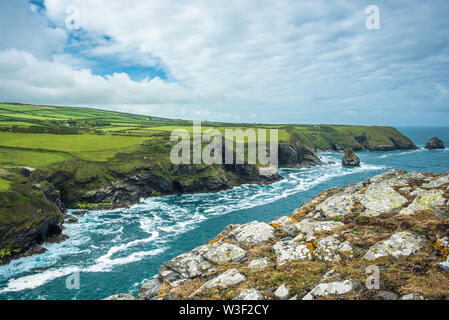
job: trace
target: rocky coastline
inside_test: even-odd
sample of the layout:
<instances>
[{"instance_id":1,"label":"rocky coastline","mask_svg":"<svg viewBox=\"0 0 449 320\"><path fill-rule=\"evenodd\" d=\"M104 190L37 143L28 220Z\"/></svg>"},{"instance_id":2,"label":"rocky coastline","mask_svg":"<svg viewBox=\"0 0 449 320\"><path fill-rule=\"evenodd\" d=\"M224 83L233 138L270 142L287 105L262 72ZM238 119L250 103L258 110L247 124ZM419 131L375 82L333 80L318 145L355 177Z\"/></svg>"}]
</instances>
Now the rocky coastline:
<instances>
[{"instance_id":1,"label":"rocky coastline","mask_svg":"<svg viewBox=\"0 0 449 320\"><path fill-rule=\"evenodd\" d=\"M389 171L356 184L329 189L305 202L290 215L281 217L269 223L255 221L242 225L230 225L210 242L172 259L162 266L157 277L142 284L137 297L127 293L117 294L106 299L111 300L134 299L225 299L248 300L276 299L281 300L359 299L406 300L449 299L449 206L449 174L410 172L398 169ZM378 285L368 286L368 275L374 270L380 273Z\"/></svg>"}]
</instances>

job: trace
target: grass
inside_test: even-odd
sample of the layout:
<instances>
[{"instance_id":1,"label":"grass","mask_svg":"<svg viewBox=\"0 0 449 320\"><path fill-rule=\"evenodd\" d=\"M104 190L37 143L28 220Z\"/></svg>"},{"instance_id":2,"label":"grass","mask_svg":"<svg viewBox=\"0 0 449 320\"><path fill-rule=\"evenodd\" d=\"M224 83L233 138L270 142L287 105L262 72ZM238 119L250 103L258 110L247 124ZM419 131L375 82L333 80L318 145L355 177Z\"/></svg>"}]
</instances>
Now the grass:
<instances>
[{"instance_id":1,"label":"grass","mask_svg":"<svg viewBox=\"0 0 449 320\"><path fill-rule=\"evenodd\" d=\"M84 152L123 148L138 143L139 137L149 137L161 134L165 135L167 141L171 132L176 129L182 129L192 132L192 121L170 119L95 109L91 108L0 104L0 127L25 126L39 126L50 129L60 127L70 130L77 130L87 136L62 137L50 136L38 136L36 130L34 136L20 136L17 131L13 133L15 137L0 135L0 146L31 148L69 152L73 151ZM358 150L365 148L371 149L383 145L393 145L392 139L406 144L411 141L391 127L377 127L334 125L308 125L237 124L218 122L202 122L202 132L211 129L218 129L223 135L226 129L240 129L244 131L249 128L259 129L279 129L279 143L289 143L295 141L307 144L316 149L327 150L335 148L341 149L346 146ZM112 133L115 136L124 136L127 138L111 138ZM50 143L43 141L48 139Z\"/></svg>"},{"instance_id":2,"label":"grass","mask_svg":"<svg viewBox=\"0 0 449 320\"><path fill-rule=\"evenodd\" d=\"M297 125L292 128L292 132L302 141L319 149L324 150L331 149L333 144L340 149L344 147L350 147L356 150L364 147L371 149L384 145L393 145L393 140L402 143L407 144L411 142L408 138L404 137L401 133L392 127L370 126L358 126L336 125Z\"/></svg>"},{"instance_id":3,"label":"grass","mask_svg":"<svg viewBox=\"0 0 449 320\"><path fill-rule=\"evenodd\" d=\"M58 152L38 151L15 148L8 148L0 147L0 167L5 168L16 166L18 165L31 167L35 168L39 168L55 163L64 161L69 160L73 158L72 156L66 153Z\"/></svg>"},{"instance_id":4,"label":"grass","mask_svg":"<svg viewBox=\"0 0 449 320\"><path fill-rule=\"evenodd\" d=\"M7 191L9 188L11 182L8 180L1 178L1 174L0 176L0 192Z\"/></svg>"},{"instance_id":5,"label":"grass","mask_svg":"<svg viewBox=\"0 0 449 320\"><path fill-rule=\"evenodd\" d=\"M0 146L7 147L44 150L59 151L73 154L82 158L89 160L95 160L95 156L89 155L89 152L93 152L93 154L100 152L102 156L100 161L115 156L122 149L139 145L149 138L142 137L133 137L125 136L84 134L78 135L35 134L7 132L0 132Z\"/></svg>"}]
</instances>

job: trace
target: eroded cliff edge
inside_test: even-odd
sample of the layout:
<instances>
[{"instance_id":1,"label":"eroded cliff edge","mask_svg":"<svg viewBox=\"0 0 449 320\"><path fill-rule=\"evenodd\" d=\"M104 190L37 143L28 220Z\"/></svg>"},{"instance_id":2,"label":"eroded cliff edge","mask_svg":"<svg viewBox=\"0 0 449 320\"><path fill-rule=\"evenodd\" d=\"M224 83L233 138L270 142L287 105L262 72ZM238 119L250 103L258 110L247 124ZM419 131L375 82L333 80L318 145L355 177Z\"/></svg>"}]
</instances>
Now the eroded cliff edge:
<instances>
[{"instance_id":1,"label":"eroded cliff edge","mask_svg":"<svg viewBox=\"0 0 449 320\"><path fill-rule=\"evenodd\" d=\"M342 188L329 189L307 201L290 215L281 217L269 223L255 221L242 225L230 225L214 239L208 243L174 258L162 266L157 277L143 284L137 297L127 294L114 295L107 299L303 299L402 299L406 300L445 299L449 296L449 174L436 174L392 170L362 182ZM373 266L379 271L379 287L366 285L367 277L372 274Z\"/></svg>"}]
</instances>

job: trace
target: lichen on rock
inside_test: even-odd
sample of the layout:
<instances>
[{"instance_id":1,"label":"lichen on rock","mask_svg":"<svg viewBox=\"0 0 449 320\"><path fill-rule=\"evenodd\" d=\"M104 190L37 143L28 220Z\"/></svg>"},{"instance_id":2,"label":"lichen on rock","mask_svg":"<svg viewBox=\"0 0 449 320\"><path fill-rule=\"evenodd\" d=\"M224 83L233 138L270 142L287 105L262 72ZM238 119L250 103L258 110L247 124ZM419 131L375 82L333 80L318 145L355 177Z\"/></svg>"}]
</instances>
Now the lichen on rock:
<instances>
[{"instance_id":1,"label":"lichen on rock","mask_svg":"<svg viewBox=\"0 0 449 320\"><path fill-rule=\"evenodd\" d=\"M206 282L196 291L195 291L194 295L199 293L204 290L217 287L222 289L230 287L238 284L246 280L246 278L243 274L239 273L237 269L230 269L210 280Z\"/></svg>"},{"instance_id":2,"label":"lichen on rock","mask_svg":"<svg viewBox=\"0 0 449 320\"><path fill-rule=\"evenodd\" d=\"M407 203L407 199L401 195L387 184L381 183L379 184L374 184L368 187L364 193L357 195L357 198L360 202L366 209L363 215L366 216L377 216L383 213L391 211L398 208Z\"/></svg>"},{"instance_id":3,"label":"lichen on rock","mask_svg":"<svg viewBox=\"0 0 449 320\"><path fill-rule=\"evenodd\" d=\"M273 237L275 231L274 228L266 223L254 221L247 224L238 226L229 233L227 237L240 244L245 245L249 245L253 244L256 245L260 245L265 243Z\"/></svg>"},{"instance_id":4,"label":"lichen on rock","mask_svg":"<svg viewBox=\"0 0 449 320\"><path fill-rule=\"evenodd\" d=\"M254 288L250 289L246 289L241 292L236 296L232 299L235 300L263 300L264 298L264 296L256 289L252 289Z\"/></svg>"},{"instance_id":5,"label":"lichen on rock","mask_svg":"<svg viewBox=\"0 0 449 320\"><path fill-rule=\"evenodd\" d=\"M228 243L223 243L219 242L221 243L216 243L208 246L209 250L206 251L203 255L207 260L216 264L221 265L231 262L234 263L239 262L245 259L247 255L246 251L236 245Z\"/></svg>"},{"instance_id":6,"label":"lichen on rock","mask_svg":"<svg viewBox=\"0 0 449 320\"><path fill-rule=\"evenodd\" d=\"M310 291L307 295L303 297L303 300L311 300L319 298L330 297L328 296L335 297L341 297L354 291L358 287L358 283L352 280L343 280L345 281L340 281L325 283L320 283Z\"/></svg>"},{"instance_id":7,"label":"lichen on rock","mask_svg":"<svg viewBox=\"0 0 449 320\"><path fill-rule=\"evenodd\" d=\"M417 211L422 210L431 210L443 205L446 201L441 190L428 190L418 189L411 193L411 195L417 195L416 197L410 205L399 212L401 214L412 214Z\"/></svg>"},{"instance_id":8,"label":"lichen on rock","mask_svg":"<svg viewBox=\"0 0 449 320\"><path fill-rule=\"evenodd\" d=\"M385 257L389 257L398 258L408 256L413 254L420 250L424 244L425 240L420 236L418 236L408 231L402 231L394 234L386 240L378 242L370 248L363 258L366 260L374 260Z\"/></svg>"}]
</instances>

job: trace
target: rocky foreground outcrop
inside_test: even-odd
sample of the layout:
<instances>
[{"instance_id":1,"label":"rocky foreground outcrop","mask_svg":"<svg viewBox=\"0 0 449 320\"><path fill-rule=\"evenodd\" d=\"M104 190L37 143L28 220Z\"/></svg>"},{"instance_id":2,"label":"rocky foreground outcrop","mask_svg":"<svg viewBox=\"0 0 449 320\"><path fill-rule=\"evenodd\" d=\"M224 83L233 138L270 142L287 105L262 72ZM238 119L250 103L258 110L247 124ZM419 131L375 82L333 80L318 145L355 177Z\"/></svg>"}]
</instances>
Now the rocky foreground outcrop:
<instances>
[{"instance_id":1,"label":"rocky foreground outcrop","mask_svg":"<svg viewBox=\"0 0 449 320\"><path fill-rule=\"evenodd\" d=\"M233 299L246 300L279 299L307 300L322 299L398 299L406 300L447 299L449 295L449 174L435 174L392 170L357 184L327 190L305 202L289 216L283 216L269 223L255 221L242 225L230 225L219 235L208 243L174 258L162 266L157 277L143 284L136 299ZM120 294L107 299L133 299L129 294Z\"/></svg>"},{"instance_id":2,"label":"rocky foreground outcrop","mask_svg":"<svg viewBox=\"0 0 449 320\"><path fill-rule=\"evenodd\" d=\"M430 139L425 146L426 149L445 149L443 141L436 137L434 137Z\"/></svg>"}]
</instances>

